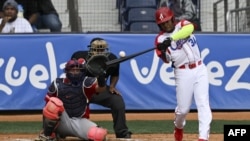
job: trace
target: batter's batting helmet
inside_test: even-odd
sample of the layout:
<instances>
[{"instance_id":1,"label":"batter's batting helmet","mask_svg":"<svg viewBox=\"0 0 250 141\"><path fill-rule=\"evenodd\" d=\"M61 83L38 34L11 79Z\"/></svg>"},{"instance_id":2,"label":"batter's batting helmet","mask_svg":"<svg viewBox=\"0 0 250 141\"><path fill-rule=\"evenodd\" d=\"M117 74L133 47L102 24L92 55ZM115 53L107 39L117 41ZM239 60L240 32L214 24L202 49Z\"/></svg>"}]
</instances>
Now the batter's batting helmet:
<instances>
[{"instance_id":1,"label":"batter's batting helmet","mask_svg":"<svg viewBox=\"0 0 250 141\"><path fill-rule=\"evenodd\" d=\"M160 7L162 8L157 9L155 15L157 25L158 24L160 24L170 20L173 19L174 22L174 13L169 8L165 7Z\"/></svg>"},{"instance_id":2,"label":"batter's batting helmet","mask_svg":"<svg viewBox=\"0 0 250 141\"><path fill-rule=\"evenodd\" d=\"M109 50L107 42L103 39L101 38L95 38L91 40L90 45L88 45L89 51L89 56L96 55L100 55L100 54L104 55L108 55L109 54Z\"/></svg>"}]
</instances>

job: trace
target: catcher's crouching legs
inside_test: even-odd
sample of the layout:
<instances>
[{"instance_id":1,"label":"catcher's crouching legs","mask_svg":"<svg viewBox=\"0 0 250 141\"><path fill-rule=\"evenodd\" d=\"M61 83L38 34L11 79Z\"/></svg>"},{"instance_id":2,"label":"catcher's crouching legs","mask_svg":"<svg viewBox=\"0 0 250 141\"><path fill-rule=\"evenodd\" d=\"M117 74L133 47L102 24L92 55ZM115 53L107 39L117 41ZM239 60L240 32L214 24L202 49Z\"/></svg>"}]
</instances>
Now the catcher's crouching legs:
<instances>
[{"instance_id":1,"label":"catcher's crouching legs","mask_svg":"<svg viewBox=\"0 0 250 141\"><path fill-rule=\"evenodd\" d=\"M47 136L51 136L58 123L60 116L64 110L63 104L61 100L55 97L51 97L46 105L43 109L43 121L44 135Z\"/></svg>"},{"instance_id":2,"label":"catcher's crouching legs","mask_svg":"<svg viewBox=\"0 0 250 141\"><path fill-rule=\"evenodd\" d=\"M89 140L94 141L105 141L106 139L107 131L106 129L94 126L90 128L87 135Z\"/></svg>"}]
</instances>

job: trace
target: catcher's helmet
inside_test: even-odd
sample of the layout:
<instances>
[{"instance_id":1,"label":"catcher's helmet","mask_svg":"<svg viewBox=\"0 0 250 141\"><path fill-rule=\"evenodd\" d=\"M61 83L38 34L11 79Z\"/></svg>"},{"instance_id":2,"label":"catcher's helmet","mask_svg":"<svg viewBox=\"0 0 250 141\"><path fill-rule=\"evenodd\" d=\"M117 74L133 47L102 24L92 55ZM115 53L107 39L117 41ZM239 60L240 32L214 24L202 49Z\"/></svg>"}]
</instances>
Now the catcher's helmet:
<instances>
[{"instance_id":1,"label":"catcher's helmet","mask_svg":"<svg viewBox=\"0 0 250 141\"><path fill-rule=\"evenodd\" d=\"M65 65L65 70L64 68L65 73L66 73L73 68L76 67L81 70L85 69L85 60L82 58L77 59L79 60L73 59L69 60Z\"/></svg>"},{"instance_id":2,"label":"catcher's helmet","mask_svg":"<svg viewBox=\"0 0 250 141\"><path fill-rule=\"evenodd\" d=\"M100 54L104 55L108 55L109 54L109 50L107 42L103 39L101 38L95 38L91 40L90 45L88 45L89 51L89 56Z\"/></svg>"},{"instance_id":3,"label":"catcher's helmet","mask_svg":"<svg viewBox=\"0 0 250 141\"><path fill-rule=\"evenodd\" d=\"M82 82L84 78L86 73L85 64L85 60L82 58L77 59L79 60L73 59L68 61L65 66L64 71L66 73L66 77L73 83L71 84L78 85L82 83L80 82ZM72 69L77 70L78 70L77 73L72 73L71 71Z\"/></svg>"},{"instance_id":4,"label":"catcher's helmet","mask_svg":"<svg viewBox=\"0 0 250 141\"><path fill-rule=\"evenodd\" d=\"M157 25L158 24L160 24L168 21L172 19L174 19L174 14L169 8L165 7L160 7L162 8L157 9L155 15Z\"/></svg>"}]
</instances>

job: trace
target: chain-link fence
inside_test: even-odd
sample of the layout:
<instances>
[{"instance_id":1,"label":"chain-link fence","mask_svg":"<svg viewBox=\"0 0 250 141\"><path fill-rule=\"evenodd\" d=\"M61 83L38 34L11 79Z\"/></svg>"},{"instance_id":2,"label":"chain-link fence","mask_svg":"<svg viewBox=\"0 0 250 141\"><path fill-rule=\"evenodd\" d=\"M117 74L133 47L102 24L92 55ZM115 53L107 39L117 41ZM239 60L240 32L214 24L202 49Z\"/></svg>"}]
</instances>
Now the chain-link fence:
<instances>
[{"instance_id":1,"label":"chain-link fence","mask_svg":"<svg viewBox=\"0 0 250 141\"><path fill-rule=\"evenodd\" d=\"M63 24L62 32L124 32L122 27L121 16L121 5L126 0L52 0L60 16L60 18ZM249 21L250 17L250 10L245 7L249 6L249 0L194 0L198 4L197 9L200 19L203 32L225 32L229 31L244 32L249 31L249 27L250 23ZM155 0L156 4L161 0Z\"/></svg>"},{"instance_id":2,"label":"chain-link fence","mask_svg":"<svg viewBox=\"0 0 250 141\"><path fill-rule=\"evenodd\" d=\"M230 32L249 32L250 20L250 1L248 0L217 0L217 1L213 3L213 31Z\"/></svg>"},{"instance_id":3,"label":"chain-link fence","mask_svg":"<svg viewBox=\"0 0 250 141\"><path fill-rule=\"evenodd\" d=\"M244 8L240 8L228 11L227 16L227 31L230 32L249 32L250 30L250 23L249 16L247 12L248 11L250 11L250 7L246 7Z\"/></svg>"}]
</instances>

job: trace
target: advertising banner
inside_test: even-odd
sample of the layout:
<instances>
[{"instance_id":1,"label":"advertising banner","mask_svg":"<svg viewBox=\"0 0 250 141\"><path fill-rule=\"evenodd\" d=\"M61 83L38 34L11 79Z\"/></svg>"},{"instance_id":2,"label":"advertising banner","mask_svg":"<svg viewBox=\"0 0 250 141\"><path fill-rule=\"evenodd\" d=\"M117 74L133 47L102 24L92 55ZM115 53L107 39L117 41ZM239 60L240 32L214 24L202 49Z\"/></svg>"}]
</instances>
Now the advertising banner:
<instances>
[{"instance_id":1,"label":"advertising banner","mask_svg":"<svg viewBox=\"0 0 250 141\"><path fill-rule=\"evenodd\" d=\"M72 53L78 50L88 50L87 46L93 37L101 37L108 41L110 51L114 53L119 57L119 52L124 50L127 56L153 47L156 34L15 34L13 35L0 35L0 56L0 93L1 97L0 110L38 110L42 109L45 103L43 98L46 94L48 85L57 77L64 77L63 69L66 62L71 57ZM204 62L207 67L209 75L209 82L210 104L212 109L250 109L250 49L249 45L250 35L244 34L197 34L197 39ZM170 64L164 64L156 55L154 51L152 51L124 62L120 63L120 79L116 88L121 92L125 102L127 110L169 110L174 109L176 105L174 76L173 69ZM106 109L101 106L91 104L91 109ZM196 108L193 102L192 109Z\"/></svg>"}]
</instances>

